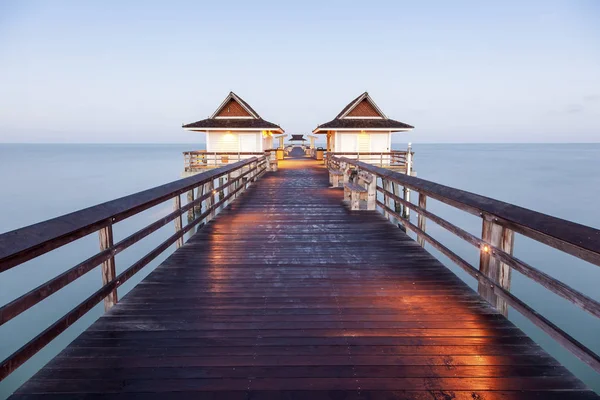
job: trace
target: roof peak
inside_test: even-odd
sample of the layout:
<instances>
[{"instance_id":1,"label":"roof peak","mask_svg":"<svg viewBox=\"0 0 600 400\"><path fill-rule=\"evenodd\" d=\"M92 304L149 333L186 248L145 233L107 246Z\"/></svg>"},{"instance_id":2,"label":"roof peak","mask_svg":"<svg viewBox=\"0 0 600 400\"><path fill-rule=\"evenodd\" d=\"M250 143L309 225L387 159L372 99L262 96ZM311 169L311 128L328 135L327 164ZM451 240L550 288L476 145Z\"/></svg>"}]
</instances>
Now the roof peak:
<instances>
[{"instance_id":1,"label":"roof peak","mask_svg":"<svg viewBox=\"0 0 600 400\"><path fill-rule=\"evenodd\" d=\"M235 92L231 91L229 93L223 101L215 111L209 118L216 118L223 109L230 101L234 101L241 106L242 109L246 111L249 117L256 119L261 119L260 115L245 101L238 95Z\"/></svg>"},{"instance_id":2,"label":"roof peak","mask_svg":"<svg viewBox=\"0 0 600 400\"><path fill-rule=\"evenodd\" d=\"M347 105L344 108L336 117L336 119L340 119L345 118L364 101L368 102L367 108L370 108L370 110L364 110L369 112L373 115L365 115L366 118L379 117L384 119L388 119L388 118L372 99L367 91L365 91ZM352 118L359 118L360 116L356 115Z\"/></svg>"}]
</instances>

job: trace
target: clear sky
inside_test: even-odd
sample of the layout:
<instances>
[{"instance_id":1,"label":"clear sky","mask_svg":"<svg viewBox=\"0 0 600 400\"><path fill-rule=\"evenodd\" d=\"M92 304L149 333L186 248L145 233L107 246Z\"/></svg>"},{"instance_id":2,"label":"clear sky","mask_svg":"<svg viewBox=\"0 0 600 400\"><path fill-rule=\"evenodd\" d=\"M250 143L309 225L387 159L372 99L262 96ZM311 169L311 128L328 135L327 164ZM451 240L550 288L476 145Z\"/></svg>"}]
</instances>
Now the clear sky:
<instances>
[{"instance_id":1,"label":"clear sky","mask_svg":"<svg viewBox=\"0 0 600 400\"><path fill-rule=\"evenodd\" d=\"M330 120L351 100L366 89L389 117L417 126L413 133L395 135L397 141L431 142L600 142L600 0L464 1L258 1L47 1L1 0L0 5L0 142L197 142L202 135L181 130L181 124L207 118L231 89L245 99L266 119L280 124L288 133L307 133L319 124Z\"/></svg>"}]
</instances>

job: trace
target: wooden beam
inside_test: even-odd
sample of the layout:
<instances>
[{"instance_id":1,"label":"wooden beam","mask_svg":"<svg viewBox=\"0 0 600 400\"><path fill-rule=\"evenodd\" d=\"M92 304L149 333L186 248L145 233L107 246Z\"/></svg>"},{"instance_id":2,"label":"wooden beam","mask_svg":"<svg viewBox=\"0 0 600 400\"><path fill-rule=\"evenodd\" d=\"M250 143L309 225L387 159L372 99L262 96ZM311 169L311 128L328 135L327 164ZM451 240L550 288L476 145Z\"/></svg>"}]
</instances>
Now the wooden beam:
<instances>
[{"instance_id":1,"label":"wooden beam","mask_svg":"<svg viewBox=\"0 0 600 400\"><path fill-rule=\"evenodd\" d=\"M114 255L102 262L101 268L103 287L116 278L116 271ZM113 247L113 233L112 224L111 224L99 230L100 250L103 251ZM104 299L104 306L106 312L115 305L118 301L117 291L115 287Z\"/></svg>"},{"instance_id":2,"label":"wooden beam","mask_svg":"<svg viewBox=\"0 0 600 400\"><path fill-rule=\"evenodd\" d=\"M375 175L371 175L371 181L367 183L367 210L376 210L376 206L377 206L376 202L377 188L377 176Z\"/></svg>"},{"instance_id":3,"label":"wooden beam","mask_svg":"<svg viewBox=\"0 0 600 400\"><path fill-rule=\"evenodd\" d=\"M181 231L183 226L181 212L181 199L180 195L178 195L174 197L174 210L180 214L176 217L174 222L175 226L175 232L177 233ZM184 241L183 236L181 236L177 239L176 243L176 247L179 248L184 245Z\"/></svg>"},{"instance_id":4,"label":"wooden beam","mask_svg":"<svg viewBox=\"0 0 600 400\"><path fill-rule=\"evenodd\" d=\"M496 223L491 219L484 216L482 226L482 241L488 244L482 244L480 251L480 264L479 268L480 272L493 281L508 290L510 287L510 267L502 262L497 258L492 256L492 246L506 251L505 245L511 245L510 251L512 254L512 234L506 233L504 228ZM491 304L506 316L508 312L506 302L497 297L493 289L487 285L480 283L478 287L479 294Z\"/></svg>"},{"instance_id":5,"label":"wooden beam","mask_svg":"<svg viewBox=\"0 0 600 400\"><path fill-rule=\"evenodd\" d=\"M187 211L187 214L188 222L193 221L195 218L195 211L194 206ZM187 192L187 202L188 204L193 202L195 193L194 194L194 189L192 189Z\"/></svg>"},{"instance_id":6,"label":"wooden beam","mask_svg":"<svg viewBox=\"0 0 600 400\"><path fill-rule=\"evenodd\" d=\"M422 213L418 213L418 228L424 232L426 231L426 218L424 214ZM426 204L427 196L421 193L419 193L419 207L424 210L426 209ZM425 245L425 240L423 236L418 234L417 241L423 248Z\"/></svg>"}]
</instances>

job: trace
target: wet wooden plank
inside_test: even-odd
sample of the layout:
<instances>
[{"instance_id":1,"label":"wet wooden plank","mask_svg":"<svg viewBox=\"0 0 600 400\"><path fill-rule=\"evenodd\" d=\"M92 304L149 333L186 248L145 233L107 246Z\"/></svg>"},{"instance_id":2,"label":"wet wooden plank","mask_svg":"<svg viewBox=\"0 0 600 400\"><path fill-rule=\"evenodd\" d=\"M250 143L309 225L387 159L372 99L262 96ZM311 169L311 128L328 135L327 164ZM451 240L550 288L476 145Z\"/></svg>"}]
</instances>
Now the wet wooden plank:
<instances>
[{"instance_id":1,"label":"wet wooden plank","mask_svg":"<svg viewBox=\"0 0 600 400\"><path fill-rule=\"evenodd\" d=\"M583 390L561 391L544 391L540 390L532 391L512 391L508 390L490 391L453 391L449 392L442 390L410 391L405 390L391 391L371 391L367 390L355 391L327 390L310 390L306 388L302 390L279 390L275 391L241 390L237 391L229 390L214 392L201 392L202 399L252 400L270 400L283 399L306 400L330 400L334 399L355 400L436 400L441 399L464 400L558 400L566 399L581 400L588 400L597 399L597 395L590 391ZM165 400L165 393L124 393L98 394L86 393L85 398L91 400L107 399L122 400L138 399L151 400ZM78 393L61 393L59 394L18 394L12 398L16 400L79 400L83 397ZM168 398L174 400L195 400L199 398L199 391L180 391L168 393Z\"/></svg>"}]
</instances>

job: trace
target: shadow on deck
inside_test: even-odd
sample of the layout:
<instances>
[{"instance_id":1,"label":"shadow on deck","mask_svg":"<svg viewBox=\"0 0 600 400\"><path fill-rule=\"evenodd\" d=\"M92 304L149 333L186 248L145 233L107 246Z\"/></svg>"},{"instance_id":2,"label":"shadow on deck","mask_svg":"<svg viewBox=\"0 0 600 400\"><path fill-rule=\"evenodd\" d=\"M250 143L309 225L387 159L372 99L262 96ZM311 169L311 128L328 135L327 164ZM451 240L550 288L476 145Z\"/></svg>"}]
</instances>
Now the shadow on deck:
<instances>
[{"instance_id":1,"label":"shadow on deck","mask_svg":"<svg viewBox=\"0 0 600 400\"><path fill-rule=\"evenodd\" d=\"M180 399L184 398L321 399L597 399L584 385L413 240L374 211L351 212L341 205L342 191L329 189L326 169L312 159L290 158L280 163L280 172L268 174L170 257L17 392L13 399L46 398L135 398Z\"/></svg>"}]
</instances>

